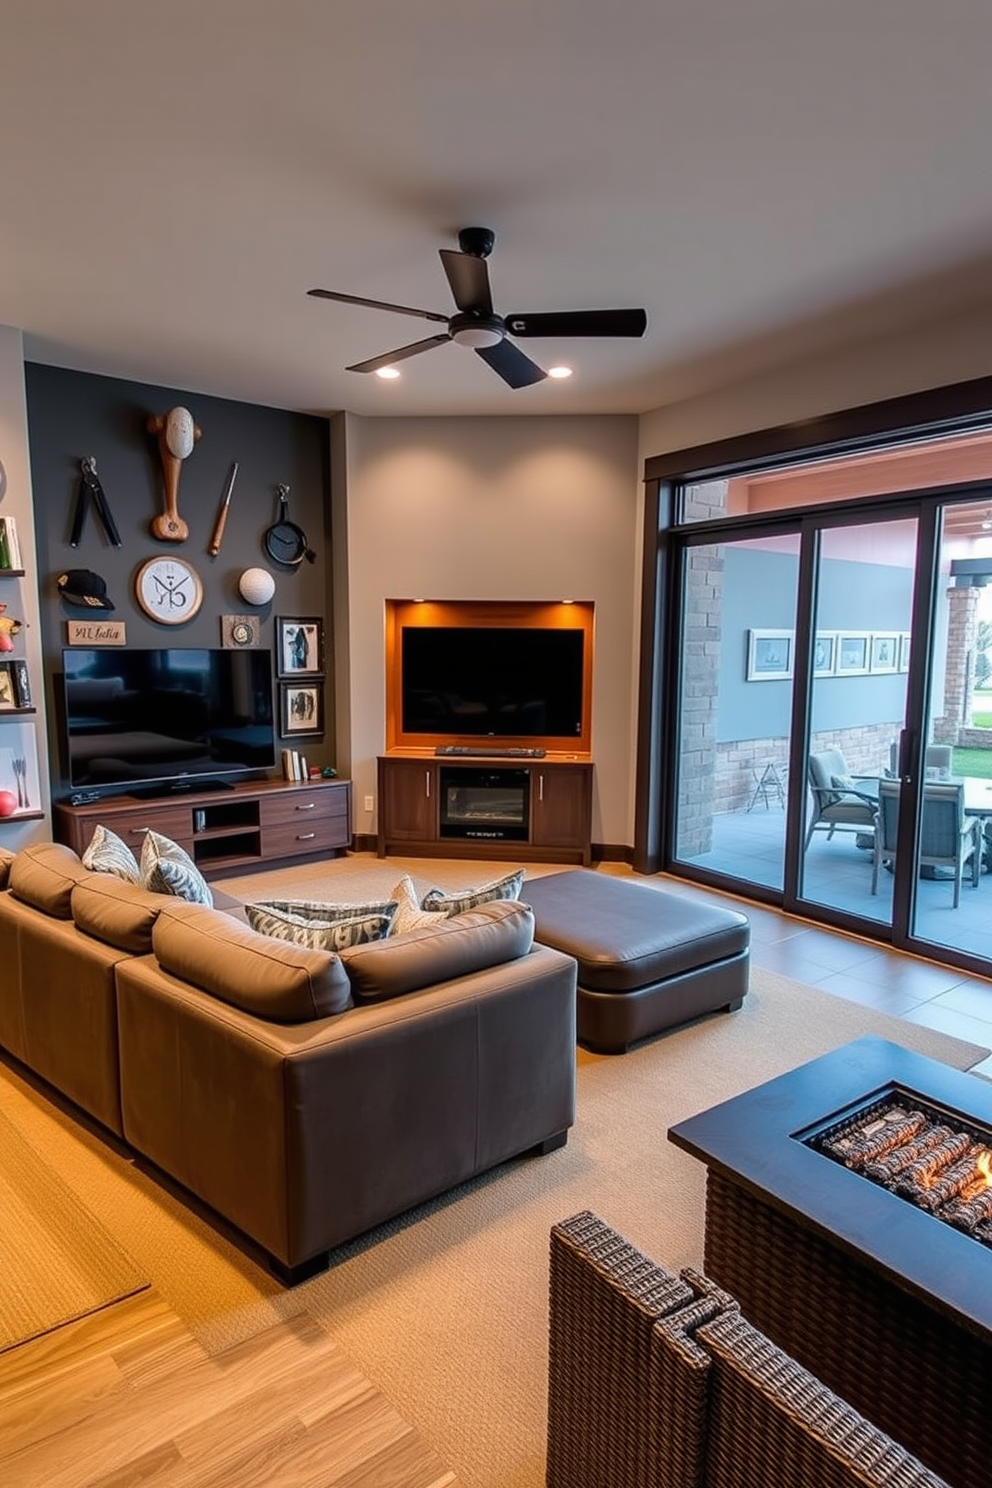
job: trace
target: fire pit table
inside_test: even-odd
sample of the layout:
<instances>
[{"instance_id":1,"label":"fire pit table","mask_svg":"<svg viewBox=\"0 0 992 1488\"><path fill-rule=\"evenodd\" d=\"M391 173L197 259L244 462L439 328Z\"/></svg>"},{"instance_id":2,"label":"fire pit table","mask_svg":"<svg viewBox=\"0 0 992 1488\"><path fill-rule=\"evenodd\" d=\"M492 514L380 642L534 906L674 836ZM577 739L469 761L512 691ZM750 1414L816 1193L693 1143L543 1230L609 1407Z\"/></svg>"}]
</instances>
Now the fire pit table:
<instances>
[{"instance_id":1,"label":"fire pit table","mask_svg":"<svg viewBox=\"0 0 992 1488\"><path fill-rule=\"evenodd\" d=\"M745 1316L855 1407L957 1488L987 1488L992 1479L988 1421L992 1389L992 1226L986 1226L981 1153L992 1148L992 1085L881 1039L868 1036L670 1128L669 1140L707 1165L705 1271L738 1298Z\"/></svg>"}]
</instances>

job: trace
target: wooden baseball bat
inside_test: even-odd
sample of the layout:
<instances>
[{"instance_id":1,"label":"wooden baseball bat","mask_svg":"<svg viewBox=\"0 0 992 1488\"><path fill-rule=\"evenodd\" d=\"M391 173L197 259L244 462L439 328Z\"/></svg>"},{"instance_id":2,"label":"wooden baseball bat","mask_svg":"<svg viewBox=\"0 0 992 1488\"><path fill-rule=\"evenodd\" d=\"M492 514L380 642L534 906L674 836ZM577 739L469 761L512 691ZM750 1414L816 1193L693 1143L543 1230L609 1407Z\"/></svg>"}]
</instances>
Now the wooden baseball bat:
<instances>
[{"instance_id":1,"label":"wooden baseball bat","mask_svg":"<svg viewBox=\"0 0 992 1488\"><path fill-rule=\"evenodd\" d=\"M224 532L233 489L238 470L238 462L234 461L232 466L227 486L218 514L208 550L209 556L216 556L219 552Z\"/></svg>"}]
</instances>

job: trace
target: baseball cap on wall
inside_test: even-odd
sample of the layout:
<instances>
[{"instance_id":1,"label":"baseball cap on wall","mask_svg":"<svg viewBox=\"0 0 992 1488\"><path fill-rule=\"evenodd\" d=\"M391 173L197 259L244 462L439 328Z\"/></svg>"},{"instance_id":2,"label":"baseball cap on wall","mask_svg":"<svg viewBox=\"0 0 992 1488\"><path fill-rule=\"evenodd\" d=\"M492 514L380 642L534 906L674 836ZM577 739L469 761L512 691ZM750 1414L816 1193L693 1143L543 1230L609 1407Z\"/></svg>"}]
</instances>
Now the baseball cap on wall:
<instances>
[{"instance_id":1,"label":"baseball cap on wall","mask_svg":"<svg viewBox=\"0 0 992 1488\"><path fill-rule=\"evenodd\" d=\"M62 573L58 578L57 583L60 596L68 603L91 609L112 610L116 607L108 597L106 582L102 577L90 570L73 569Z\"/></svg>"}]
</instances>

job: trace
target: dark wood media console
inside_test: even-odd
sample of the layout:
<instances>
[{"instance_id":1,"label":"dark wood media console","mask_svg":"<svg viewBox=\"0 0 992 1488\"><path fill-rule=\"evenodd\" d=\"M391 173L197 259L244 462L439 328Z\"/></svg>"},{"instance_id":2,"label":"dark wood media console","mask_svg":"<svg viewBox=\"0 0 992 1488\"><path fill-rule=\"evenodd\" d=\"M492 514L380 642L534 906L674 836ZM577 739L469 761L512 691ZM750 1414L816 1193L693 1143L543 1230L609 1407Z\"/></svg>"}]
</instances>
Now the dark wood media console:
<instances>
[{"instance_id":1,"label":"dark wood media console","mask_svg":"<svg viewBox=\"0 0 992 1488\"><path fill-rule=\"evenodd\" d=\"M591 860L592 763L550 755L538 759L494 753L491 757L438 756L428 751L407 751L378 757L378 854L403 853L419 856L441 856L588 864ZM453 808L453 792L464 799L460 810ZM477 792L474 808L471 799L473 789Z\"/></svg>"},{"instance_id":2,"label":"dark wood media console","mask_svg":"<svg viewBox=\"0 0 992 1488\"><path fill-rule=\"evenodd\" d=\"M183 846L206 877L274 866L283 861L336 854L349 848L351 840L351 781L323 780L294 784L278 780L238 784L232 788L198 791L148 800L122 794L79 806L59 802L55 809L55 836L81 855L99 823L114 831L140 855L141 840L149 829L159 832Z\"/></svg>"}]
</instances>

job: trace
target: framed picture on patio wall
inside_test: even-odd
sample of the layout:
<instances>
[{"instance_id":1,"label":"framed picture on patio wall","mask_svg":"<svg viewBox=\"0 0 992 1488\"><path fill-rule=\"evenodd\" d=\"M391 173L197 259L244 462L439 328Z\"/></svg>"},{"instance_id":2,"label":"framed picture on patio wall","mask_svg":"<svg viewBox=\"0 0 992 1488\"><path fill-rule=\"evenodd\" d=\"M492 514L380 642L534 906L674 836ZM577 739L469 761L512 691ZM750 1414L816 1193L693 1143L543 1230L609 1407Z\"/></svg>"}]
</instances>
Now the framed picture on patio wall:
<instances>
[{"instance_id":1,"label":"framed picture on patio wall","mask_svg":"<svg viewBox=\"0 0 992 1488\"><path fill-rule=\"evenodd\" d=\"M909 668L911 635L907 632L902 632L899 638L899 651L898 670L901 672L908 672Z\"/></svg>"},{"instance_id":2,"label":"framed picture on patio wall","mask_svg":"<svg viewBox=\"0 0 992 1488\"><path fill-rule=\"evenodd\" d=\"M836 665L836 674L846 676L863 675L868 673L870 660L870 637L868 632L839 632L837 638Z\"/></svg>"},{"instance_id":3,"label":"framed picture on patio wall","mask_svg":"<svg viewBox=\"0 0 992 1488\"><path fill-rule=\"evenodd\" d=\"M751 629L748 633L748 647L746 681L782 680L791 678L793 671L794 636L792 630L763 630Z\"/></svg>"},{"instance_id":4,"label":"framed picture on patio wall","mask_svg":"<svg viewBox=\"0 0 992 1488\"><path fill-rule=\"evenodd\" d=\"M899 666L900 635L894 632L883 633L872 633L870 649L870 670L873 674L880 673L895 673Z\"/></svg>"},{"instance_id":5,"label":"framed picture on patio wall","mask_svg":"<svg viewBox=\"0 0 992 1488\"><path fill-rule=\"evenodd\" d=\"M836 669L837 647L837 633L833 631L817 631L814 639L813 652L813 677L821 677L834 675Z\"/></svg>"}]
</instances>

